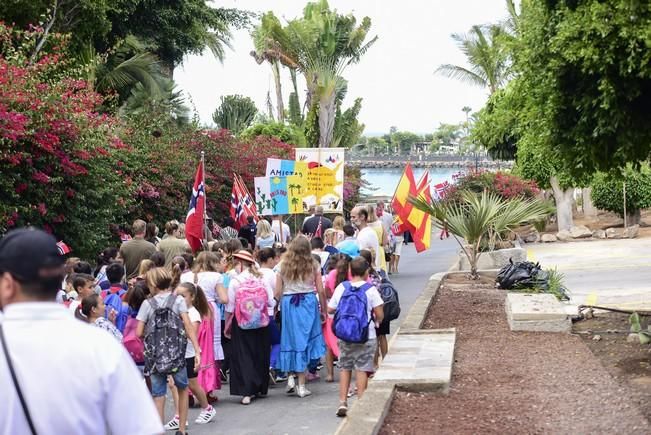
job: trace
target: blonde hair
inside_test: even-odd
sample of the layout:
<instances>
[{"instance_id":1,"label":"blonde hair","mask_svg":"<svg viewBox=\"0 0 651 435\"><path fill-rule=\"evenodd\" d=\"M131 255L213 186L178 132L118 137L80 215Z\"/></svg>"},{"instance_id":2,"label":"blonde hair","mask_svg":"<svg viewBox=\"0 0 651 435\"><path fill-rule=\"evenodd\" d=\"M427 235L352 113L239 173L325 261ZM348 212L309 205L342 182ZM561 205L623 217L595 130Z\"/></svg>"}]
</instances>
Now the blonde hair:
<instances>
[{"instance_id":1,"label":"blonde hair","mask_svg":"<svg viewBox=\"0 0 651 435\"><path fill-rule=\"evenodd\" d=\"M372 223L378 220L377 216L375 212L375 208L376 207L371 204L370 204L366 206L367 213L368 211L368 216L367 223Z\"/></svg>"},{"instance_id":2,"label":"blonde hair","mask_svg":"<svg viewBox=\"0 0 651 435\"><path fill-rule=\"evenodd\" d=\"M308 281L313 277L314 271L317 266L311 252L311 246L310 241L303 235L297 237L289 244L287 252L283 256L280 274L285 282L301 282Z\"/></svg>"},{"instance_id":3,"label":"blonde hair","mask_svg":"<svg viewBox=\"0 0 651 435\"><path fill-rule=\"evenodd\" d=\"M324 233L324 241L325 243L330 245L334 245L336 241L337 231L337 230L333 228L328 228Z\"/></svg>"},{"instance_id":4,"label":"blonde hair","mask_svg":"<svg viewBox=\"0 0 651 435\"><path fill-rule=\"evenodd\" d=\"M239 262L242 266L242 271L248 270L251 274L252 275L257 278L262 278L262 275L255 263L252 263L248 261L237 258L233 258L235 263Z\"/></svg>"},{"instance_id":5,"label":"blonde hair","mask_svg":"<svg viewBox=\"0 0 651 435\"><path fill-rule=\"evenodd\" d=\"M154 268L147 272L145 276L145 280L149 289L152 293L156 293L156 290L165 291L169 289L172 283L173 279L172 275L167 269L160 267Z\"/></svg>"},{"instance_id":6,"label":"blonde hair","mask_svg":"<svg viewBox=\"0 0 651 435\"><path fill-rule=\"evenodd\" d=\"M343 226L345 225L345 220L343 216L339 215L335 217L333 221L333 228L336 230L343 230Z\"/></svg>"},{"instance_id":7,"label":"blonde hair","mask_svg":"<svg viewBox=\"0 0 651 435\"><path fill-rule=\"evenodd\" d=\"M272 233L271 225L269 223L266 219L262 219L257 223L256 230L256 236L260 238L265 238L269 237Z\"/></svg>"},{"instance_id":8,"label":"blonde hair","mask_svg":"<svg viewBox=\"0 0 651 435\"><path fill-rule=\"evenodd\" d=\"M193 264L193 269L192 267L194 273L207 272L214 272L218 271L219 263L221 259L221 256L214 252L206 251L201 251L196 258Z\"/></svg>"},{"instance_id":9,"label":"blonde hair","mask_svg":"<svg viewBox=\"0 0 651 435\"><path fill-rule=\"evenodd\" d=\"M139 265L138 276L143 276L149 271L155 267L155 265L153 261L149 259L143 259L140 263Z\"/></svg>"}]
</instances>

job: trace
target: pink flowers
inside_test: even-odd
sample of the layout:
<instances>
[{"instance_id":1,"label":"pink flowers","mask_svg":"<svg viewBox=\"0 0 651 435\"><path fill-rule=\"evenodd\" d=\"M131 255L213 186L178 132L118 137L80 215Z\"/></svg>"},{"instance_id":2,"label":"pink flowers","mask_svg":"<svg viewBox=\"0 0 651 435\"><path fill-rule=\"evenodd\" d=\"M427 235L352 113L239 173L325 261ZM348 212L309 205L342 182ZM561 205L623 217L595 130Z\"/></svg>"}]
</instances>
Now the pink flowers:
<instances>
[{"instance_id":1,"label":"pink flowers","mask_svg":"<svg viewBox=\"0 0 651 435\"><path fill-rule=\"evenodd\" d=\"M37 182L42 184L46 184L50 182L50 177L44 173L40 171L36 171L32 176L32 179Z\"/></svg>"}]
</instances>

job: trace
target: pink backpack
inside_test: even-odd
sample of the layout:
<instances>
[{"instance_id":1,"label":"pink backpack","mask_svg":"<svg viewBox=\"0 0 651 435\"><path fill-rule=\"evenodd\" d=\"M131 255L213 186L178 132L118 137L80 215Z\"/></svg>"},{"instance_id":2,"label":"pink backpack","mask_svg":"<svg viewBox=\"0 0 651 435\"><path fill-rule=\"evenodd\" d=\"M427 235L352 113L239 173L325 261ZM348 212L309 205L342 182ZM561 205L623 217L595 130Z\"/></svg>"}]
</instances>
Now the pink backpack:
<instances>
[{"instance_id":1,"label":"pink backpack","mask_svg":"<svg viewBox=\"0 0 651 435\"><path fill-rule=\"evenodd\" d=\"M144 363L144 344L141 338L136 336L136 328L138 324L138 319L131 317L129 317L126 322L123 333L123 344L135 362L139 364Z\"/></svg>"},{"instance_id":2,"label":"pink backpack","mask_svg":"<svg viewBox=\"0 0 651 435\"><path fill-rule=\"evenodd\" d=\"M269 318L267 309L268 297L267 291L261 279L250 277L241 283L236 293L235 300L235 315L238 326L242 329L256 329L268 326L269 322Z\"/></svg>"}]
</instances>

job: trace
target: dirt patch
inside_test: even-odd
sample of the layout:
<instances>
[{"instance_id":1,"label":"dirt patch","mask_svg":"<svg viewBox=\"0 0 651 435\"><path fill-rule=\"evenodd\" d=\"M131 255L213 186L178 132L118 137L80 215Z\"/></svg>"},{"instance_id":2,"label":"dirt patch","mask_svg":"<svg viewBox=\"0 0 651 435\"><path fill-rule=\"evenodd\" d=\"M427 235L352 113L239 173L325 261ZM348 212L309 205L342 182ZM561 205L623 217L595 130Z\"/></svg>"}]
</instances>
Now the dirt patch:
<instances>
[{"instance_id":1,"label":"dirt patch","mask_svg":"<svg viewBox=\"0 0 651 435\"><path fill-rule=\"evenodd\" d=\"M575 323L573 329L582 339L587 346L600 361L614 379L623 384L628 386L630 390L629 400L639 406L640 411L644 413L647 419L651 420L651 347L647 345L641 345L637 342L628 343L626 339L629 331L628 315L617 313L597 313L594 318ZM600 339L595 339L596 335Z\"/></svg>"},{"instance_id":2,"label":"dirt patch","mask_svg":"<svg viewBox=\"0 0 651 435\"><path fill-rule=\"evenodd\" d=\"M501 290L451 287L444 285L437 294L437 301L430 308L425 324L426 328L458 328L452 382L447 396L434 394L398 392L380 433L384 435L412 433L462 434L583 433L622 433L626 431L650 432L651 427L634 402L630 401L630 388L617 382L600 363L580 337L564 334L512 332L508 329L504 308L505 292Z\"/></svg>"}]
</instances>

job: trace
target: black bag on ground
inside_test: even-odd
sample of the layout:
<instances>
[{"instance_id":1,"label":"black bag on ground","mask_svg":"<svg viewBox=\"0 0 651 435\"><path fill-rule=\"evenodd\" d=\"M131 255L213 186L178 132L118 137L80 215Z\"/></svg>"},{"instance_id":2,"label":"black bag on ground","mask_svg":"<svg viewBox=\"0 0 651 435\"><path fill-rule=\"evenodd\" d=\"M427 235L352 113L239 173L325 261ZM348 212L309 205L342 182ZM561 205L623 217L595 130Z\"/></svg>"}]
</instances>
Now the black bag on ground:
<instances>
[{"instance_id":1,"label":"black bag on ground","mask_svg":"<svg viewBox=\"0 0 651 435\"><path fill-rule=\"evenodd\" d=\"M539 286L544 282L545 286L547 281L546 277L546 273L542 272L539 264L527 261L515 263L510 259L508 264L501 269L496 277L496 281L500 289L508 289Z\"/></svg>"}]
</instances>

